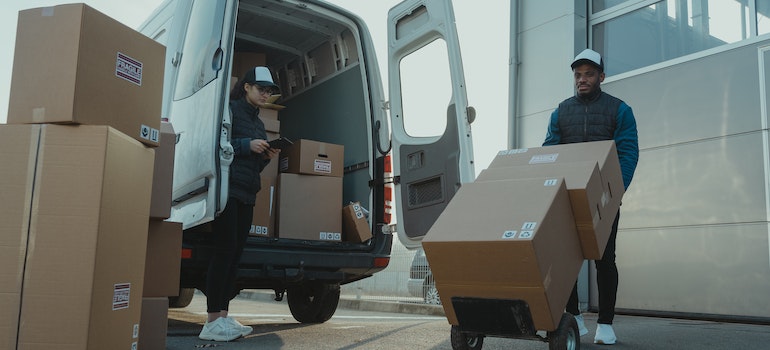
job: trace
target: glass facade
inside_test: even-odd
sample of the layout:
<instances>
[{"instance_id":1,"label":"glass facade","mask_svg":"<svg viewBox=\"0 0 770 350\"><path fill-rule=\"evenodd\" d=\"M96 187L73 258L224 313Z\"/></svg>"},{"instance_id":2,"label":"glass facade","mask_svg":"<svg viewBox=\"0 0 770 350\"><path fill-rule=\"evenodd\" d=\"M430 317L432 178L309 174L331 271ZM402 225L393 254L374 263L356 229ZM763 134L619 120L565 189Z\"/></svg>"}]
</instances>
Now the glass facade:
<instances>
[{"instance_id":1,"label":"glass facade","mask_svg":"<svg viewBox=\"0 0 770 350\"><path fill-rule=\"evenodd\" d=\"M630 11L617 11L621 13L594 24L591 28L592 47L604 55L606 74L611 75L625 72L712 48L744 40L757 35L752 28L752 21L756 21L756 33L763 34L770 32L770 1L757 1L756 11L744 0L665 0L647 6L639 5ZM593 0L593 12L628 1Z\"/></svg>"}]
</instances>

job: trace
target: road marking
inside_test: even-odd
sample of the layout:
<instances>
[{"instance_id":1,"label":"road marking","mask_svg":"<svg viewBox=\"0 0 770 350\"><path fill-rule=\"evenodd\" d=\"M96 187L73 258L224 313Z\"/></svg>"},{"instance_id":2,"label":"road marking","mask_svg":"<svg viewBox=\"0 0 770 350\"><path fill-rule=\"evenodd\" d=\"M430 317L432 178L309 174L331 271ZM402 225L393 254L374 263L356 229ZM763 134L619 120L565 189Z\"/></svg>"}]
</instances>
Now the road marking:
<instances>
[{"instance_id":1,"label":"road marking","mask_svg":"<svg viewBox=\"0 0 770 350\"><path fill-rule=\"evenodd\" d=\"M409 315L401 316L361 316L339 315L334 315L331 319L377 319L400 320L445 320L446 318L442 316L407 316ZM289 314L284 315L280 314L266 314L244 313L230 313L227 315L231 317L246 318L293 318L293 316ZM207 315L207 312L191 312L192 314L201 315Z\"/></svg>"}]
</instances>

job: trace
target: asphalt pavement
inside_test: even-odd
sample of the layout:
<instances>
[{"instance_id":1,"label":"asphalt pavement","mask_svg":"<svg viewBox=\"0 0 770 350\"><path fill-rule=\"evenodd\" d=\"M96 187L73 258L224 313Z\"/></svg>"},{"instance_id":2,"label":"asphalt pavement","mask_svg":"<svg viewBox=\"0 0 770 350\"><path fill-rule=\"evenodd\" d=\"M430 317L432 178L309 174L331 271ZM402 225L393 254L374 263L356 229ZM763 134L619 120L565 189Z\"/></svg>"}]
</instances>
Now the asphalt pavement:
<instances>
[{"instance_id":1,"label":"asphalt pavement","mask_svg":"<svg viewBox=\"0 0 770 350\"><path fill-rule=\"evenodd\" d=\"M770 325L745 323L639 316L618 314L613 325L618 338L618 343L608 348L617 349L675 349L679 350L726 349L770 349ZM357 310L441 316L445 315L441 305L431 305L413 302L371 300L365 297L348 296L342 295L338 308ZM608 349L607 345L594 345L593 340L597 316L594 312L584 314L589 333L581 338L581 349ZM242 291L240 298L268 301L274 298L273 293L262 291Z\"/></svg>"}]
</instances>

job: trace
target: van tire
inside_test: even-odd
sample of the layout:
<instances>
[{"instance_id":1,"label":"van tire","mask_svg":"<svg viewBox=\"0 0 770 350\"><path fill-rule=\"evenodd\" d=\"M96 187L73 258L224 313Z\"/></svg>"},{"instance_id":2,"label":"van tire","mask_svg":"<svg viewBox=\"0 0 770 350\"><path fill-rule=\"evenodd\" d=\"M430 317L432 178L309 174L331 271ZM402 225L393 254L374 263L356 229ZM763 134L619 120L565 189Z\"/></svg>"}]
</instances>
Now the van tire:
<instances>
[{"instance_id":1,"label":"van tire","mask_svg":"<svg viewBox=\"0 0 770 350\"><path fill-rule=\"evenodd\" d=\"M287 288L287 302L292 315L299 323L322 323L330 319L335 312L339 302L340 294L340 287L339 283L308 282L304 284Z\"/></svg>"},{"instance_id":2,"label":"van tire","mask_svg":"<svg viewBox=\"0 0 770 350\"><path fill-rule=\"evenodd\" d=\"M179 296L172 296L168 297L169 299L169 308L183 308L188 306L191 302L193 298L195 292L195 288L179 288Z\"/></svg>"}]
</instances>

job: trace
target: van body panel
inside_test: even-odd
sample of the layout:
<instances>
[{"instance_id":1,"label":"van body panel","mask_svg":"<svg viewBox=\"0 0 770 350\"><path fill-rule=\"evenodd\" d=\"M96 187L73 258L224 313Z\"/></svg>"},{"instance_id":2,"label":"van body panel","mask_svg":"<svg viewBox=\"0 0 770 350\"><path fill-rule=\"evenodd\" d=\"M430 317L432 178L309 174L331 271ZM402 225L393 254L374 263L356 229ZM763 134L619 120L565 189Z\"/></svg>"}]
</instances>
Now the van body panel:
<instances>
[{"instance_id":1,"label":"van body panel","mask_svg":"<svg viewBox=\"0 0 770 350\"><path fill-rule=\"evenodd\" d=\"M176 137L172 221L183 222L183 248L190 252L181 264L180 288L196 288L205 292L206 271L213 247L213 221L227 199L228 170L233 156L230 135L229 91L245 58L263 61L249 61L246 65L266 65L282 92L276 103L285 107L277 112L281 135L293 140L307 139L344 146L342 203L359 202L367 209L373 238L365 242L344 241L338 242L290 238L291 234L255 235L248 238L239 266L236 289L272 289L279 293L321 284L331 286L349 283L368 277L386 267L390 257L393 236L385 230L385 159L390 150L390 131L383 86L372 40L365 24L349 11L321 1L273 0L166 0L139 29L145 34L167 45L163 116L174 126Z\"/></svg>"},{"instance_id":2,"label":"van body panel","mask_svg":"<svg viewBox=\"0 0 770 350\"><path fill-rule=\"evenodd\" d=\"M472 182L475 177L471 129L470 124L475 116L468 104L459 44L451 2L440 0L412 0L402 2L390 10L388 17L388 62L392 135L393 168L395 179L395 192L397 216L397 232L402 243L410 249L419 248L421 240L463 183ZM439 40L445 45L451 80L450 100L443 106L432 105L427 107L446 115L446 125L442 134L427 136L412 136L407 130L404 120L419 119L419 116L408 115L404 108L403 81L402 62L404 58ZM424 91L427 95L433 91Z\"/></svg>"}]
</instances>

